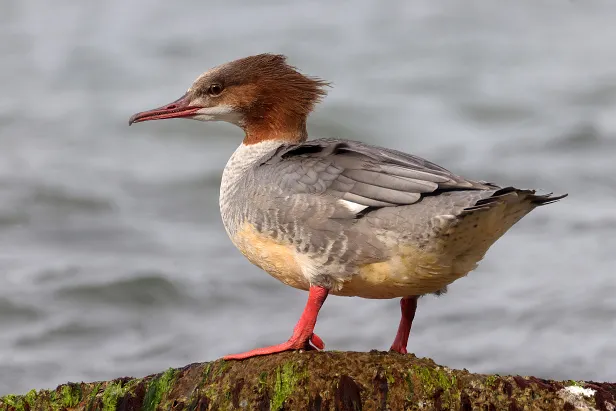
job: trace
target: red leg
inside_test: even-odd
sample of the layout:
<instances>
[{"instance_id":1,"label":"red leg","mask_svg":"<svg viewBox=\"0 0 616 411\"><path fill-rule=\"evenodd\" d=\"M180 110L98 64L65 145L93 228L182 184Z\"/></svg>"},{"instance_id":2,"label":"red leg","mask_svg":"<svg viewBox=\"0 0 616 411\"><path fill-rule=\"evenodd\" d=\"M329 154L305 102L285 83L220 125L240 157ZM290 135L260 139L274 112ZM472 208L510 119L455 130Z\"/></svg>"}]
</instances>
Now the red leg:
<instances>
[{"instance_id":1,"label":"red leg","mask_svg":"<svg viewBox=\"0 0 616 411\"><path fill-rule=\"evenodd\" d=\"M407 345L412 323L417 307L418 296L414 296L410 297L405 297L400 300L401 312L401 318L398 330L394 341L389 351L395 351L403 354L407 354Z\"/></svg>"},{"instance_id":2,"label":"red leg","mask_svg":"<svg viewBox=\"0 0 616 411\"><path fill-rule=\"evenodd\" d=\"M272 354L290 350L295 350L302 349L307 350L324 348L323 342L317 335L313 333L319 311L328 294L328 289L317 286L310 286L308 300L304 310L298 322L295 327L292 335L287 342L273 346L255 349L244 353L229 355L222 358L226 360L239 360L255 356Z\"/></svg>"}]
</instances>

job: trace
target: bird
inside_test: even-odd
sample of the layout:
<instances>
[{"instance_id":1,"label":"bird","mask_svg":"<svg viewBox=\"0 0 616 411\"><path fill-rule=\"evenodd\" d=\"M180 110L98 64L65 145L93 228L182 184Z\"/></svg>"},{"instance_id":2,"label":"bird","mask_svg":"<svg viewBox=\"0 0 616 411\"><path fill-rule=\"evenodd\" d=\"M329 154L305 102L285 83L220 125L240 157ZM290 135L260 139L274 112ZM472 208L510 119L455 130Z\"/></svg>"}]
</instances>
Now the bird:
<instances>
[{"instance_id":1,"label":"bird","mask_svg":"<svg viewBox=\"0 0 616 411\"><path fill-rule=\"evenodd\" d=\"M225 360L239 360L293 350L324 350L324 342L314 331L318 314L328 295L359 297L369 299L400 299L400 322L390 351L406 354L409 336L420 296L445 293L448 285L475 269L490 247L519 220L537 207L556 202L568 195L537 194L532 190L467 179L421 157L352 140L331 138L308 140L307 119L317 103L321 102L331 84L319 78L303 74L280 54L264 53L240 58L211 68L199 76L179 99L156 109L140 112L130 117L129 124L155 120L178 118L206 121L223 121L240 127L244 133L243 141L229 159L222 173L219 204L223 224L232 243L252 263L286 285L309 292L306 305L289 339L280 344L225 356Z\"/></svg>"}]
</instances>

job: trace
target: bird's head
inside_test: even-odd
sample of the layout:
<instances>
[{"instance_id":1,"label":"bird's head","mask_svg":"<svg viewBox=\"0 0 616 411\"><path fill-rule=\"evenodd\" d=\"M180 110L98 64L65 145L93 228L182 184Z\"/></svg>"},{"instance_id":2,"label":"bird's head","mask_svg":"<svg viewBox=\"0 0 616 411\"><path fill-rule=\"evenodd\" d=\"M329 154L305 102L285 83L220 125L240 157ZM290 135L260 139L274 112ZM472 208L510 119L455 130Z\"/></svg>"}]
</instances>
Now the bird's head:
<instances>
[{"instance_id":1,"label":"bird's head","mask_svg":"<svg viewBox=\"0 0 616 411\"><path fill-rule=\"evenodd\" d=\"M261 54L232 61L208 70L197 78L185 94L178 99L161 107L135 114L129 119L129 124L147 121L174 118L185 118L203 121L224 121L240 126L245 132L245 144L271 139L281 139L295 142L306 140L306 118L316 105L326 94L325 87L329 84L322 80L301 74L293 67L287 64L284 55Z\"/></svg>"}]
</instances>

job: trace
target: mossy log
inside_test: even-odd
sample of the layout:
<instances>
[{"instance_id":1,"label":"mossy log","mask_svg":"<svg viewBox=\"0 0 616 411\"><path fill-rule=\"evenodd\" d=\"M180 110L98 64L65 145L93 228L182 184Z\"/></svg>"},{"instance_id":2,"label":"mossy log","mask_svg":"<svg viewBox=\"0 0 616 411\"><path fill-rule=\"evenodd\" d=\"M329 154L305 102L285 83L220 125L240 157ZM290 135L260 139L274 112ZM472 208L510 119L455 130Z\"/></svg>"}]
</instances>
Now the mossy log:
<instances>
[{"instance_id":1,"label":"mossy log","mask_svg":"<svg viewBox=\"0 0 616 411\"><path fill-rule=\"evenodd\" d=\"M84 383L68 383L51 390L32 391L22 396L10 395L0 398L0 411L69 410L214 410L410 410L593 410L616 411L616 384L576 381L553 381L530 377L473 374L465 370L455 370L440 366L429 359L420 359L411 354L406 355L373 351L369 353L339 352L291 352L239 361L226 361L192 364L180 369L170 369L162 373L138 379L126 377L104 382Z\"/></svg>"}]
</instances>

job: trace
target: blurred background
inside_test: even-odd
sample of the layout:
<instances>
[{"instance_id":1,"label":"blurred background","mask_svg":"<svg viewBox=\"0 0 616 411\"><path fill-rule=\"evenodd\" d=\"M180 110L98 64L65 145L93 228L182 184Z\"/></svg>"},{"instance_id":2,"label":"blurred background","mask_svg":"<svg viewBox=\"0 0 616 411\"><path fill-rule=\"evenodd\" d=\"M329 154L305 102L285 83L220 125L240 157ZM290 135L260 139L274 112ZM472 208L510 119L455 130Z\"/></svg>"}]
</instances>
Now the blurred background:
<instances>
[{"instance_id":1,"label":"blurred background","mask_svg":"<svg viewBox=\"0 0 616 411\"><path fill-rule=\"evenodd\" d=\"M616 380L616 46L615 1L407 1L288 2L284 1L166 2L109 0L104 2L1 0L0 5L0 395L56 386L66 381L99 380L126 375L139 376L287 339L305 303L306 293L285 286L247 262L228 240L219 217L218 190L223 166L242 138L241 131L228 124L173 120L126 126L130 114L170 102L183 94L197 75L213 66L243 56L265 52L285 53L303 72L333 81L334 89L309 121L310 136L348 138L413 152L467 177L570 194L566 200L532 212L495 245L475 272L453 284L445 297L422 297L408 349L446 365L484 373L519 374L562 379ZM330 297L324 307L316 330L331 350L388 350L399 322L399 301Z\"/></svg>"}]
</instances>

